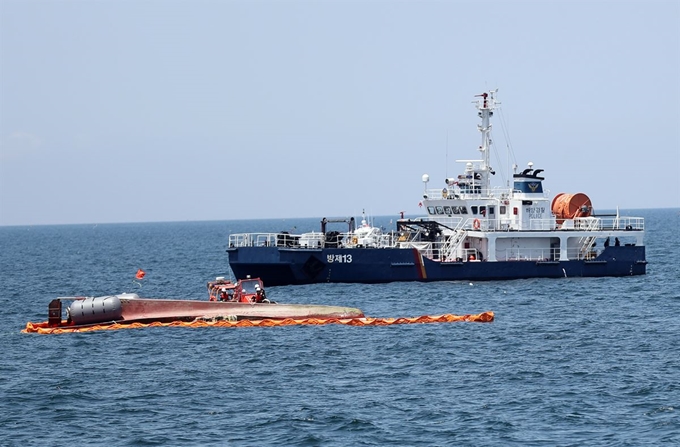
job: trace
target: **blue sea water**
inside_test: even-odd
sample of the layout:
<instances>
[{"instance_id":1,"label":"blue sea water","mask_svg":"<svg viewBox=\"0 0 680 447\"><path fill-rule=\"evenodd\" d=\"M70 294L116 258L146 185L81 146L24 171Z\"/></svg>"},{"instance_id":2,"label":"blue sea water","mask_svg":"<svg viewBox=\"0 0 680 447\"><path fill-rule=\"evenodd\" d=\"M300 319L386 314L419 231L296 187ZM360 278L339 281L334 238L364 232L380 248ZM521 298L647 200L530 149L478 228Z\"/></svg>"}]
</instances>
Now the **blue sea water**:
<instances>
[{"instance_id":1,"label":"blue sea water","mask_svg":"<svg viewBox=\"0 0 680 447\"><path fill-rule=\"evenodd\" d=\"M27 321L46 321L48 301L57 296L135 292L145 297L207 298L205 284L216 276L229 276L226 249L229 232L318 228L318 219L48 226L0 227L0 303L4 314L0 328L0 343L4 348L0 369L0 446L51 445L282 445L331 446L336 445L625 446L680 445L680 213L679 209L634 211L646 218L648 275L619 278L572 278L482 282L396 283L381 285L330 284L268 288L268 295L280 302L334 304L359 307L369 316L388 317L495 312L494 323L461 323L355 327L338 325L267 328L156 328L55 335L21 334ZM133 280L138 267L148 272L140 285Z\"/></svg>"}]
</instances>

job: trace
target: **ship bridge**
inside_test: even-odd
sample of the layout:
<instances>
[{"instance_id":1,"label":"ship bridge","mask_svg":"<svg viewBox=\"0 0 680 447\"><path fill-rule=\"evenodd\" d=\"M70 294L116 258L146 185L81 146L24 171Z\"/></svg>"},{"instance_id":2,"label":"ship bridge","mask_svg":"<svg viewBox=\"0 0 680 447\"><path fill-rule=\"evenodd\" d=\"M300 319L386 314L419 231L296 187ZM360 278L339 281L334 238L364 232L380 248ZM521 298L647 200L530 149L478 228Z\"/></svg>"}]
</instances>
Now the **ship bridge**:
<instances>
[{"instance_id":1,"label":"ship bridge","mask_svg":"<svg viewBox=\"0 0 680 447\"><path fill-rule=\"evenodd\" d=\"M539 194L543 195L543 189L542 182L545 178L538 175L544 171L541 169L533 170L533 162L528 162L528 168L523 170L521 173L513 175L513 192L521 194Z\"/></svg>"}]
</instances>

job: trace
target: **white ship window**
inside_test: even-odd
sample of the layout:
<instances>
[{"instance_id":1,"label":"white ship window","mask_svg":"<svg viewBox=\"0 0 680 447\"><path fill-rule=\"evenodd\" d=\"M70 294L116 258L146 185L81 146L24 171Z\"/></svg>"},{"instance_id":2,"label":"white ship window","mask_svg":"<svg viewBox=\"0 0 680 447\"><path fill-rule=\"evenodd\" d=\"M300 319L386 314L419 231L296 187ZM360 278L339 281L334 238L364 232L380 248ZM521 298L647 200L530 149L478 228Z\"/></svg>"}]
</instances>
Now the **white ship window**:
<instances>
[{"instance_id":1,"label":"white ship window","mask_svg":"<svg viewBox=\"0 0 680 447\"><path fill-rule=\"evenodd\" d=\"M436 212L437 214L441 214L445 213L443 211L443 207L441 206L437 206L436 208Z\"/></svg>"},{"instance_id":2,"label":"white ship window","mask_svg":"<svg viewBox=\"0 0 680 447\"><path fill-rule=\"evenodd\" d=\"M427 208L428 214L433 215L435 214L435 207L433 206L428 206Z\"/></svg>"},{"instance_id":3,"label":"white ship window","mask_svg":"<svg viewBox=\"0 0 680 447\"><path fill-rule=\"evenodd\" d=\"M461 214L468 214L468 211L466 207L462 206L461 205L460 210Z\"/></svg>"},{"instance_id":4,"label":"white ship window","mask_svg":"<svg viewBox=\"0 0 680 447\"><path fill-rule=\"evenodd\" d=\"M444 213L448 215L451 215L452 213L452 207L450 206L444 206Z\"/></svg>"},{"instance_id":5,"label":"white ship window","mask_svg":"<svg viewBox=\"0 0 680 447\"><path fill-rule=\"evenodd\" d=\"M503 215L507 214L507 210L506 206L502 205L501 205L499 209L499 213Z\"/></svg>"},{"instance_id":6,"label":"white ship window","mask_svg":"<svg viewBox=\"0 0 680 447\"><path fill-rule=\"evenodd\" d=\"M471 211L473 215L477 215L478 213L478 206L471 206Z\"/></svg>"}]
</instances>

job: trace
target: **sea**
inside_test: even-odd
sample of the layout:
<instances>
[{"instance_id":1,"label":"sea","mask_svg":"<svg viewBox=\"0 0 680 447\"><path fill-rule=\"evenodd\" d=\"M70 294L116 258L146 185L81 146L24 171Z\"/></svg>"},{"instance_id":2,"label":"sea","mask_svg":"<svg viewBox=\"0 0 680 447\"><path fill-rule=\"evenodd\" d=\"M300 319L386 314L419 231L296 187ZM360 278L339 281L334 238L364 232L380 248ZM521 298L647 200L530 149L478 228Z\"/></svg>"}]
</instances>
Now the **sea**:
<instances>
[{"instance_id":1,"label":"sea","mask_svg":"<svg viewBox=\"0 0 680 447\"><path fill-rule=\"evenodd\" d=\"M496 313L493 323L467 322L360 327L340 325L233 328L160 327L52 335L21 333L27 322L46 321L48 301L59 296L96 296L133 291L143 297L207 299L206 282L230 274L226 250L229 233L253 231L319 231L319 219L289 219L0 227L0 345L4 347L0 368L0 445L5 446L474 446L680 446L680 212L677 208L621 212L646 218L647 275L636 277L532 279L510 281L316 285L268 287L268 298L287 303L312 303L358 307L371 317L414 317L422 315ZM395 218L381 217L374 223L393 229ZM147 273L142 281L134 279L139 268Z\"/></svg>"}]
</instances>

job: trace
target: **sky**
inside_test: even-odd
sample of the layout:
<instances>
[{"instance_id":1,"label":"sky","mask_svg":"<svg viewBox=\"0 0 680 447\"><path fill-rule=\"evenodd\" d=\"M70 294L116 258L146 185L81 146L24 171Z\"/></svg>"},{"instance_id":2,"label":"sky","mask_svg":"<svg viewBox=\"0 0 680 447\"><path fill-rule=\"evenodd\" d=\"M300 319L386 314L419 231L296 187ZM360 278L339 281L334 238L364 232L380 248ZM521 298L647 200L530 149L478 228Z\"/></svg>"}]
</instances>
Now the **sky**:
<instances>
[{"instance_id":1,"label":"sky","mask_svg":"<svg viewBox=\"0 0 680 447\"><path fill-rule=\"evenodd\" d=\"M62 1L0 0L0 225L142 222L359 216L363 210L375 216L419 215L423 173L430 175L430 187L444 187L444 180L463 171L456 159L478 158L480 140L475 95L497 88L501 108L494 116L492 165L497 172L494 186L510 176L512 163L544 169L544 187L553 194L585 192L597 210L680 207L680 3L672 1L527 2L457 1L160 1L138 0Z\"/></svg>"}]
</instances>

